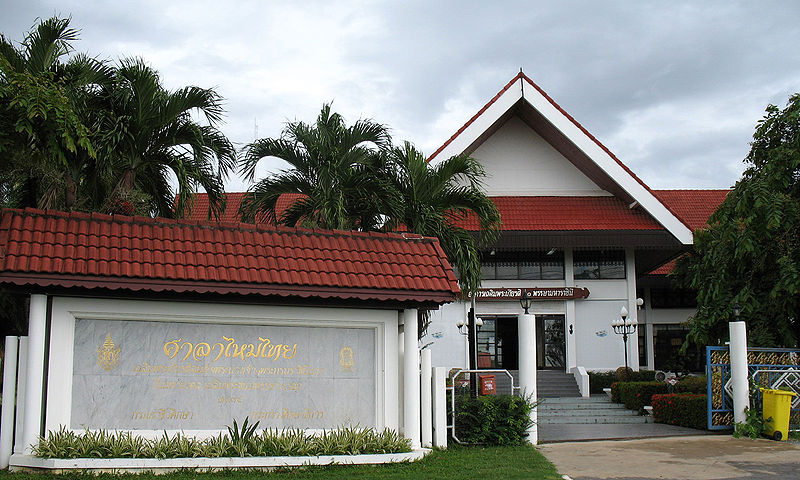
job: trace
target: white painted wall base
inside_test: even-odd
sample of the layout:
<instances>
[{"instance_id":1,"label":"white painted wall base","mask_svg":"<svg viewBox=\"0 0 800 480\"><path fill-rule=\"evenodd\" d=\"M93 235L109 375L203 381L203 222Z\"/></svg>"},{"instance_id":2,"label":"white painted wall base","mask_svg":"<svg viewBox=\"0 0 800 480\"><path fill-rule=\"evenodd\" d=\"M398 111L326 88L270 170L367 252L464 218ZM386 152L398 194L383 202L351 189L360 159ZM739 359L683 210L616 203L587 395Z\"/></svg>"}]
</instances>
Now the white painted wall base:
<instances>
[{"instance_id":1,"label":"white painted wall base","mask_svg":"<svg viewBox=\"0 0 800 480\"><path fill-rule=\"evenodd\" d=\"M431 449L417 449L407 453L355 455L340 455L305 457L280 456L276 457L244 457L149 459L138 458L96 459L83 458L75 459L45 459L27 455L14 454L11 458L9 471L39 471L44 470L50 473L58 473L79 470L95 473L109 472L114 473L129 473L150 472L161 474L188 468L210 471L241 468L270 470L275 468L314 465L346 465L395 463L421 460Z\"/></svg>"}]
</instances>

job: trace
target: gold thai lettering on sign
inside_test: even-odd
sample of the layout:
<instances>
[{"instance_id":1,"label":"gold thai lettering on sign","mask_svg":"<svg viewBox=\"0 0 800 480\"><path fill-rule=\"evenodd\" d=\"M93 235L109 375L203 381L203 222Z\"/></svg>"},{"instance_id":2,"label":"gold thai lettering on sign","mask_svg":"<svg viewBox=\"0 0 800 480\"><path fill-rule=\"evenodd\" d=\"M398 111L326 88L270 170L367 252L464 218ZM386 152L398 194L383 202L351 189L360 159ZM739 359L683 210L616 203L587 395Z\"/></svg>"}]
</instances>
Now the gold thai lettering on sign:
<instances>
[{"instance_id":1,"label":"gold thai lettering on sign","mask_svg":"<svg viewBox=\"0 0 800 480\"><path fill-rule=\"evenodd\" d=\"M206 342L192 343L181 338L164 343L163 352L170 359L177 357L183 360L191 359L198 361L213 357L212 363L223 357L230 358L237 358L244 360L251 358L268 358L274 361L281 359L292 359L296 354L297 344L273 344L269 338L258 337L259 343L252 343L238 344L234 338L222 336L223 341L212 344Z\"/></svg>"},{"instance_id":2,"label":"gold thai lettering on sign","mask_svg":"<svg viewBox=\"0 0 800 480\"><path fill-rule=\"evenodd\" d=\"M180 410L173 408L155 408L157 409L142 411L133 411L130 418L136 420L150 420L154 419L163 420L189 420L193 419L193 412L190 410Z\"/></svg>"}]
</instances>

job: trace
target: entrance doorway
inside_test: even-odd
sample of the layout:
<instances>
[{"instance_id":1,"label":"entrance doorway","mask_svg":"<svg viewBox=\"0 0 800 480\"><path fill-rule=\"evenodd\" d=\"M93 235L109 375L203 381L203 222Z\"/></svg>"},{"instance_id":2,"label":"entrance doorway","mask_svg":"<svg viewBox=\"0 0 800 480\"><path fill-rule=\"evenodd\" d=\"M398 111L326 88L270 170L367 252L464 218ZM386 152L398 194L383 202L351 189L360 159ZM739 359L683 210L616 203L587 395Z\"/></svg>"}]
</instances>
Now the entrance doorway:
<instances>
[{"instance_id":1,"label":"entrance doorway","mask_svg":"<svg viewBox=\"0 0 800 480\"><path fill-rule=\"evenodd\" d=\"M542 315L536 314L537 367L539 369L565 369L566 364L565 321L565 315L553 314Z\"/></svg>"},{"instance_id":2,"label":"entrance doorway","mask_svg":"<svg viewBox=\"0 0 800 480\"><path fill-rule=\"evenodd\" d=\"M517 317L505 316L481 316L483 324L479 329L477 334L478 368L515 370L519 369L518 350L518 326ZM536 314L537 369L566 369L565 318L564 314Z\"/></svg>"}]
</instances>

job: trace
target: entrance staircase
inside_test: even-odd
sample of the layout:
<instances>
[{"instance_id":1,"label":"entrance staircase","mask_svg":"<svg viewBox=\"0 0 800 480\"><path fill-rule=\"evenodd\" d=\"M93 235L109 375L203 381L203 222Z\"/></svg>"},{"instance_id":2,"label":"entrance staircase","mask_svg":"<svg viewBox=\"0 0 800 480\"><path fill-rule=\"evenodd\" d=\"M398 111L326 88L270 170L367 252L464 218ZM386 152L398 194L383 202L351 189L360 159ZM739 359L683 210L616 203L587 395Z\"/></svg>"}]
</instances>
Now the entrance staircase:
<instances>
[{"instance_id":1,"label":"entrance staircase","mask_svg":"<svg viewBox=\"0 0 800 480\"><path fill-rule=\"evenodd\" d=\"M639 416L636 411L626 409L622 404L614 403L605 395L585 398L579 397L541 398L538 408L538 424L635 424L652 423L652 418L648 416Z\"/></svg>"},{"instance_id":2,"label":"entrance staircase","mask_svg":"<svg viewBox=\"0 0 800 480\"><path fill-rule=\"evenodd\" d=\"M562 370L537 370L537 392L539 398L568 397L580 397L580 393L577 384L573 375L564 373Z\"/></svg>"},{"instance_id":3,"label":"entrance staircase","mask_svg":"<svg viewBox=\"0 0 800 480\"><path fill-rule=\"evenodd\" d=\"M540 404L538 410L538 423L543 424L636 424L652 422L651 418L646 416L640 416L634 411L626 409L623 405L611 402L607 395L601 395L585 398L581 397L573 375L554 370L537 370L537 387Z\"/></svg>"}]
</instances>

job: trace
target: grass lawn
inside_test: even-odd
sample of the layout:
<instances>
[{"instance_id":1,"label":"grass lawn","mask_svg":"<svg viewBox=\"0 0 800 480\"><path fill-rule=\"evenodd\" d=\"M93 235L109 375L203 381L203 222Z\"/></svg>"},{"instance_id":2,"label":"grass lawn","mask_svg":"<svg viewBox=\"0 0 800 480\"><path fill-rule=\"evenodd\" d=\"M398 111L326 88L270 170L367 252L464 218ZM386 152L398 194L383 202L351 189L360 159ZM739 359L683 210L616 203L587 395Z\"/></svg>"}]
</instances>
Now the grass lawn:
<instances>
[{"instance_id":1,"label":"grass lawn","mask_svg":"<svg viewBox=\"0 0 800 480\"><path fill-rule=\"evenodd\" d=\"M560 480L555 467L534 448L529 446L515 447L462 447L456 446L444 451L434 451L423 460L413 463L371 466L347 466L313 467L272 472L232 471L199 474L194 472L183 472L166 475L108 475L92 476L78 473L59 475L58 479L80 478L84 480L97 479L119 479L123 478L169 480L210 479L221 478L235 480L243 480L267 477L278 479L431 479L439 480L458 479L498 479ZM0 480L34 480L52 477L54 475L0 472Z\"/></svg>"}]
</instances>

